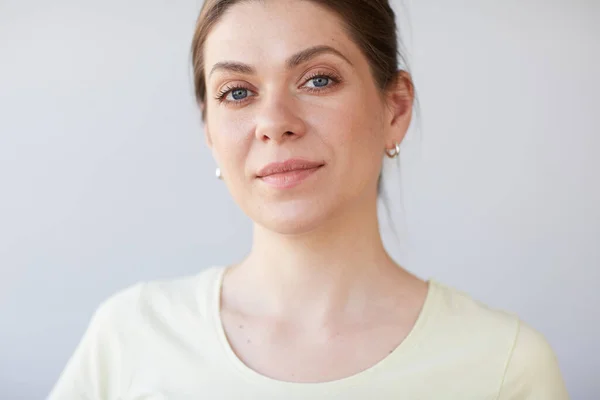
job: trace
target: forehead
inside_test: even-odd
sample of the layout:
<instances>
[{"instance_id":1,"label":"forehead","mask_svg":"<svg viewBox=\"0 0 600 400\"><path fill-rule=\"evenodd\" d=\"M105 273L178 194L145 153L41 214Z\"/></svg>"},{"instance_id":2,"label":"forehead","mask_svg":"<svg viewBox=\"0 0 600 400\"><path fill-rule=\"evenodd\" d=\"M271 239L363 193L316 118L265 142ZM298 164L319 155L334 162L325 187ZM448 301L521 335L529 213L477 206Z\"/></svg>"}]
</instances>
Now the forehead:
<instances>
[{"instance_id":1,"label":"forehead","mask_svg":"<svg viewBox=\"0 0 600 400\"><path fill-rule=\"evenodd\" d=\"M298 51L317 45L330 45L343 53L349 58L354 57L357 50L349 38L339 17L331 11L310 1L302 0L270 0L265 1L248 1L239 3L231 7L213 28L207 37L204 49L205 66L208 70L214 63L225 60L234 60L256 65L259 68L264 67L266 61L283 64L286 58Z\"/></svg>"}]
</instances>

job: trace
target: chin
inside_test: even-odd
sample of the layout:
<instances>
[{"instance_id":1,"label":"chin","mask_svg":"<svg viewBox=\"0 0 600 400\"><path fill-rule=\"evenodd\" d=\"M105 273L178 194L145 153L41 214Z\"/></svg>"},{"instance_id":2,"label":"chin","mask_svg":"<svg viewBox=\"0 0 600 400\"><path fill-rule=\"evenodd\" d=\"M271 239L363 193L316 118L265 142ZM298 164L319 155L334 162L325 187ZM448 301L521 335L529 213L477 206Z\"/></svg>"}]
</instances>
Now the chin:
<instances>
[{"instance_id":1,"label":"chin","mask_svg":"<svg viewBox=\"0 0 600 400\"><path fill-rule=\"evenodd\" d=\"M317 203L314 201L289 201L276 204L270 204L265 207L261 207L253 213L252 218L256 223L267 229L277 233L290 235L307 233L316 229L327 221L331 214L322 202Z\"/></svg>"}]
</instances>

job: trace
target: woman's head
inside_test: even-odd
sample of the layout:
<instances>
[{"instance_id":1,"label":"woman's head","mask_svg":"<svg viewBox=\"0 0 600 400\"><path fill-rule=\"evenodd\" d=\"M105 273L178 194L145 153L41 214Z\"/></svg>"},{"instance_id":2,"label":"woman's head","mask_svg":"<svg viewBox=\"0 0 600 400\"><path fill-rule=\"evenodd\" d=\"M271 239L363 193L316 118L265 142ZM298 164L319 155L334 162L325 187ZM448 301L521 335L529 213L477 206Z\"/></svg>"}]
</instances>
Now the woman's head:
<instances>
[{"instance_id":1,"label":"woman's head","mask_svg":"<svg viewBox=\"0 0 600 400\"><path fill-rule=\"evenodd\" d=\"M409 74L398 70L398 49L394 14L387 0L207 0L201 12L193 44L193 58L197 101L202 109L207 141L224 174L225 180L235 200L254 221L275 231L290 233L311 230L333 217L375 205L384 151L402 140L408 128L412 112L413 92ZM290 160L300 160L296 167L319 166L309 174L297 172L291 177L265 177L264 166ZM309 175L300 182L297 175Z\"/></svg>"}]
</instances>

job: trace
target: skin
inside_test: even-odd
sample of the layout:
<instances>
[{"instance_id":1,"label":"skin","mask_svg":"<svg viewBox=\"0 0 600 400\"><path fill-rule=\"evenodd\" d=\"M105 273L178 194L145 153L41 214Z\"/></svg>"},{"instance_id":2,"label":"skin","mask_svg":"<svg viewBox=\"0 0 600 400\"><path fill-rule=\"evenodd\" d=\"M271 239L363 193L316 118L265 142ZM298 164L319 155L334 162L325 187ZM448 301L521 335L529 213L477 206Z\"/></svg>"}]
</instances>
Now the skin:
<instances>
[{"instance_id":1,"label":"skin","mask_svg":"<svg viewBox=\"0 0 600 400\"><path fill-rule=\"evenodd\" d=\"M397 83L384 93L378 89L366 58L345 32L343 24L335 14L308 1L279 0L259 2L243 2L230 8L208 35L204 50L207 91L205 131L207 142L223 173L224 181L236 202L254 222L253 244L249 256L226 271L221 294L221 319L231 346L240 359L251 369L273 379L296 382L320 382L340 379L367 369L383 359L400 344L414 326L427 293L427 284L398 266L385 251L380 235L377 217L377 185L385 150L402 141L410 123L413 99L412 84L407 73L401 72ZM270 163L285 161L291 157L321 162L325 165L295 188L283 190L271 187L256 176L259 169ZM290 68L287 62L292 55L316 46L330 46L342 55L322 52ZM250 67L232 70L224 66L239 62Z\"/></svg>"}]
</instances>

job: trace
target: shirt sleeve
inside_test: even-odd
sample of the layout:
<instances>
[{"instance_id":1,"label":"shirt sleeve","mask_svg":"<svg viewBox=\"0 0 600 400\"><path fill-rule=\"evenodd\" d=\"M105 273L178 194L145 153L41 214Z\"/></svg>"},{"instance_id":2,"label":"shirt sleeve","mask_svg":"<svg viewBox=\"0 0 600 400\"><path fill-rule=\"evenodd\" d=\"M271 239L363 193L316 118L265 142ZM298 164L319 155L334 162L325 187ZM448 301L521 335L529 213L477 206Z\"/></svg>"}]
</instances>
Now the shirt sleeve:
<instances>
[{"instance_id":1,"label":"shirt sleeve","mask_svg":"<svg viewBox=\"0 0 600 400\"><path fill-rule=\"evenodd\" d=\"M498 400L532 400L536 399L551 400L568 400L569 398L559 367L557 358L544 336L523 322L520 322L518 333L516 337L512 354L509 360Z\"/></svg>"},{"instance_id":2,"label":"shirt sleeve","mask_svg":"<svg viewBox=\"0 0 600 400\"><path fill-rule=\"evenodd\" d=\"M138 284L122 291L105 300L96 310L83 336L52 389L47 400L62 400L67 399L80 400L112 400L118 398L124 385L128 384L129 371L126 371L128 344L128 326L133 316L132 314L137 306L137 299L141 284Z\"/></svg>"}]
</instances>

